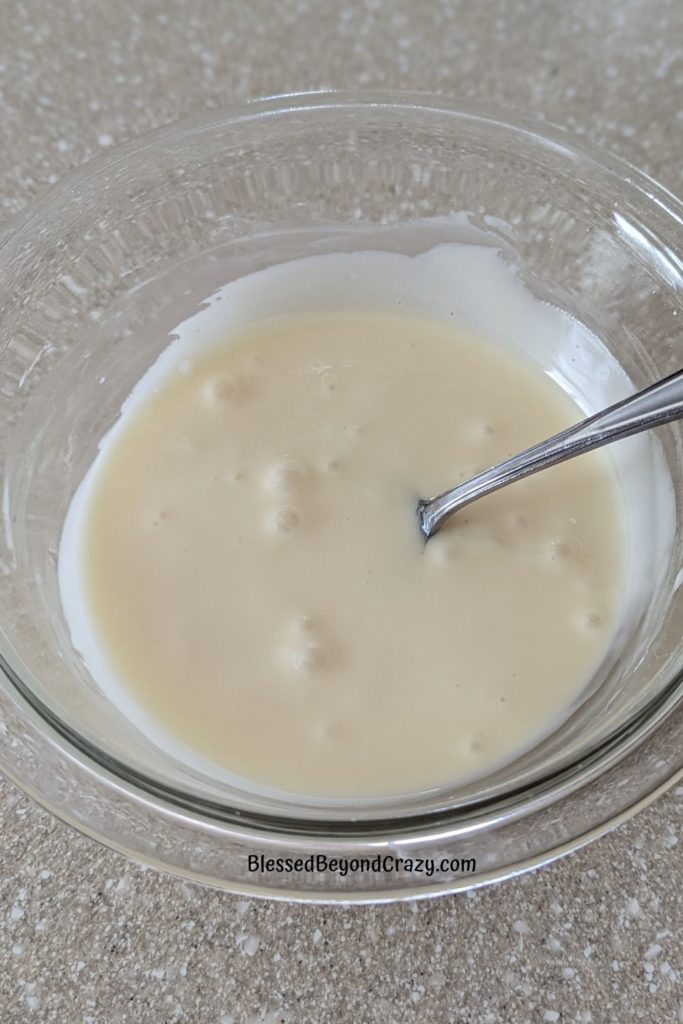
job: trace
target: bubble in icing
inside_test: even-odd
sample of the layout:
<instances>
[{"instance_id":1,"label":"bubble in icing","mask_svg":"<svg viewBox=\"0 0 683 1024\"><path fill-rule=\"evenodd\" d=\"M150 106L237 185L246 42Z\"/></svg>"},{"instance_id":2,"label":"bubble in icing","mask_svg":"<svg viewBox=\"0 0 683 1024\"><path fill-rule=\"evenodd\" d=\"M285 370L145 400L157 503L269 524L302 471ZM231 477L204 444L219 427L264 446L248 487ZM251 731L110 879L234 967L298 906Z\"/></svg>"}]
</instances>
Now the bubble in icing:
<instances>
[{"instance_id":1,"label":"bubble in icing","mask_svg":"<svg viewBox=\"0 0 683 1024\"><path fill-rule=\"evenodd\" d=\"M529 525L529 518L526 514L519 511L514 510L507 513L505 517L505 523L508 528L516 532L521 532L526 530Z\"/></svg>"},{"instance_id":2,"label":"bubble in icing","mask_svg":"<svg viewBox=\"0 0 683 1024\"><path fill-rule=\"evenodd\" d=\"M470 429L470 435L473 440L481 442L489 440L497 433L495 425L489 420L480 420L473 423Z\"/></svg>"},{"instance_id":3,"label":"bubble in icing","mask_svg":"<svg viewBox=\"0 0 683 1024\"><path fill-rule=\"evenodd\" d=\"M203 381L201 387L201 395L207 405L214 406L226 403L238 404L248 399L251 388L251 382L249 378L240 374L213 376Z\"/></svg>"},{"instance_id":4,"label":"bubble in icing","mask_svg":"<svg viewBox=\"0 0 683 1024\"><path fill-rule=\"evenodd\" d=\"M571 560L574 553L572 545L568 539L560 537L551 539L547 544L545 553L548 560L552 562L565 563Z\"/></svg>"},{"instance_id":5,"label":"bubble in icing","mask_svg":"<svg viewBox=\"0 0 683 1024\"><path fill-rule=\"evenodd\" d=\"M600 628L604 622L604 616L600 610L592 608L582 610L579 616L580 625L587 630L592 630Z\"/></svg>"},{"instance_id":6,"label":"bubble in icing","mask_svg":"<svg viewBox=\"0 0 683 1024\"><path fill-rule=\"evenodd\" d=\"M170 517L171 513L169 509L165 508L159 510L154 514L151 519L151 527L158 527L162 522Z\"/></svg>"},{"instance_id":7,"label":"bubble in icing","mask_svg":"<svg viewBox=\"0 0 683 1024\"><path fill-rule=\"evenodd\" d=\"M270 526L274 532L287 534L292 532L297 529L301 521L301 514L298 508L289 505L277 508L272 514L270 518Z\"/></svg>"},{"instance_id":8,"label":"bubble in icing","mask_svg":"<svg viewBox=\"0 0 683 1024\"><path fill-rule=\"evenodd\" d=\"M425 552L428 562L432 565L442 568L450 564L454 561L456 556L455 549L455 544L452 538L442 533L438 533L429 540L425 548Z\"/></svg>"},{"instance_id":9,"label":"bubble in icing","mask_svg":"<svg viewBox=\"0 0 683 1024\"><path fill-rule=\"evenodd\" d=\"M306 467L299 461L292 458L286 457L276 461L269 466L264 475L264 484L268 490L286 494L294 493L304 481L306 476Z\"/></svg>"},{"instance_id":10,"label":"bubble in icing","mask_svg":"<svg viewBox=\"0 0 683 1024\"><path fill-rule=\"evenodd\" d=\"M302 673L312 673L324 667L328 661L328 653L325 647L320 641L312 639L293 646L288 653L288 659L293 668Z\"/></svg>"}]
</instances>

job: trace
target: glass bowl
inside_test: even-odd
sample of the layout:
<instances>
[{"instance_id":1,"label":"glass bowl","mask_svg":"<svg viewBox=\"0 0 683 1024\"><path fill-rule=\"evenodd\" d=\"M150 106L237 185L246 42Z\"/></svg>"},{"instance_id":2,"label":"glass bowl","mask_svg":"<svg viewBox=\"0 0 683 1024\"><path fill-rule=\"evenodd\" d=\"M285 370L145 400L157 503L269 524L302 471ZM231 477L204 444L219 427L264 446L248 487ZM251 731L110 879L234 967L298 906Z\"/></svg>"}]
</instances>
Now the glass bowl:
<instances>
[{"instance_id":1,"label":"glass bowl","mask_svg":"<svg viewBox=\"0 0 683 1024\"><path fill-rule=\"evenodd\" d=\"M210 885L271 897L355 901L442 894L513 875L573 849L621 821L670 785L681 771L683 631L682 569L683 435L680 423L662 429L647 451L665 469L670 532L658 540L655 512L642 519L642 543L655 553L644 598L616 655L550 737L481 780L402 800L334 805L281 800L222 784L171 759L136 730L99 691L72 647L60 605L56 568L61 528L71 497L129 391L168 342L168 333L220 284L274 263L310 254L366 248L417 252L447 240L493 244L534 292L593 328L637 389L681 367L683 308L683 207L674 197L635 169L546 128L505 120L490 112L461 110L443 98L403 94L354 95L323 93L254 101L217 116L165 128L111 152L71 176L14 222L0 244L0 447L2 471L2 527L0 537L0 768L56 816L134 858Z\"/></svg>"}]
</instances>

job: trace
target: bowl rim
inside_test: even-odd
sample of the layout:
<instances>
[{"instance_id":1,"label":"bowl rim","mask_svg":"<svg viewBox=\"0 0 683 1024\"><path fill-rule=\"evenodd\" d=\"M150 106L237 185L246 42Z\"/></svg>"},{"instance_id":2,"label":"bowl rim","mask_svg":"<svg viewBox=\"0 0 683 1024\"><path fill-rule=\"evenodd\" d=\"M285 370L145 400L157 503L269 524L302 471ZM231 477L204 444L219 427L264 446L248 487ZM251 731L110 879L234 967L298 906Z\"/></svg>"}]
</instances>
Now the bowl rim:
<instances>
[{"instance_id":1,"label":"bowl rim","mask_svg":"<svg viewBox=\"0 0 683 1024\"><path fill-rule=\"evenodd\" d=\"M552 143L560 154L579 156L643 192L648 197L674 216L683 228L683 200L661 183L622 157L585 139L556 123L528 117L512 107L506 108L490 103L461 103L453 97L427 91L386 89L358 90L321 89L270 94L247 99L212 112L190 115L138 134L92 157L66 173L38 197L10 217L0 233L0 249L23 230L60 196L64 196L133 156L176 136L211 130L227 122L234 123L297 111L353 107L400 108L450 114L462 119L486 123L523 133L544 143Z\"/></svg>"},{"instance_id":2,"label":"bowl rim","mask_svg":"<svg viewBox=\"0 0 683 1024\"><path fill-rule=\"evenodd\" d=\"M615 179L622 188L634 189L683 227L683 204L665 187L623 159L575 137L560 126L534 120L487 104L463 105L450 97L429 93L392 90L350 91L321 90L317 91L276 94L243 102L213 113L191 116L132 138L76 168L10 220L0 235L0 252L15 241L56 204L137 155L178 138L211 131L233 124L297 112L376 108L401 109L453 116L455 122L474 122L523 135L571 159L586 162ZM683 768L653 783L653 788L628 806L616 811L611 818L570 841L509 867L462 882L440 883L432 893L427 885L385 896L376 891L353 893L285 893L259 887L245 887L224 879L210 880L166 862L140 857L139 852L117 844L111 834L91 829L65 806L56 805L35 786L16 776L7 743L0 742L0 767L21 788L58 817L106 845L177 874L230 889L273 898L325 899L331 902L406 898L475 887L536 867L594 839L647 804L683 776ZM258 823L235 825L202 809L199 813L161 796L159 790L141 785L135 773L116 771L120 764L105 756L110 765L91 755L92 745L72 742L73 730L42 712L42 702L36 700L0 656L0 683L21 712L32 719L38 733L74 765L96 776L101 785L157 811L170 811L195 825L219 827L233 839L253 843L256 838L272 841L274 837L270 828L260 837ZM676 674L659 698L653 715L649 704L643 711L640 727L634 729L629 721L622 731L631 732L628 744L612 748L612 756L605 757L602 743L591 770L527 801L521 813L528 815L570 795L579 786L595 785L604 773L648 740L679 703L683 693L683 673ZM320 836L307 830L296 835L283 826L292 819L277 815L274 820L288 842L325 843L325 834L340 822L324 819ZM396 834L396 820L384 817L373 832L363 827L352 828L345 838L376 842L381 835ZM409 839L432 839L436 826L443 835L442 811L427 812L431 827L423 821L405 831ZM486 817L478 827L485 828L491 821Z\"/></svg>"}]
</instances>

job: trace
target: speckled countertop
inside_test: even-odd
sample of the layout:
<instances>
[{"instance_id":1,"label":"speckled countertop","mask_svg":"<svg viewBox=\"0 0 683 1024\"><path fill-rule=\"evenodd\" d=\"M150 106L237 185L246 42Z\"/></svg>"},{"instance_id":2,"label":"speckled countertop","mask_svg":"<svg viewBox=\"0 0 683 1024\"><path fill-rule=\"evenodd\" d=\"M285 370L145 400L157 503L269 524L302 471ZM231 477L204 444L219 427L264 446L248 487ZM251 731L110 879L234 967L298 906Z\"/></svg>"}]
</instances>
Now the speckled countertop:
<instances>
[{"instance_id":1,"label":"speckled countertop","mask_svg":"<svg viewBox=\"0 0 683 1024\"><path fill-rule=\"evenodd\" d=\"M69 831L5 783L0 790L0 1022L57 1022L61 1024L311 1022L430 1022L461 1024L683 1022L680 889L683 842L678 842L683 786L671 792L630 823L573 856L512 882L461 897L385 907L323 908L248 901L194 887L134 865ZM683 190L683 7L678 0L441 0L320 2L313 0L120 0L0 1L0 230L5 219L100 149L182 116L260 94L330 87L379 86L441 91L466 100L492 101L561 124L626 157L679 193Z\"/></svg>"}]
</instances>

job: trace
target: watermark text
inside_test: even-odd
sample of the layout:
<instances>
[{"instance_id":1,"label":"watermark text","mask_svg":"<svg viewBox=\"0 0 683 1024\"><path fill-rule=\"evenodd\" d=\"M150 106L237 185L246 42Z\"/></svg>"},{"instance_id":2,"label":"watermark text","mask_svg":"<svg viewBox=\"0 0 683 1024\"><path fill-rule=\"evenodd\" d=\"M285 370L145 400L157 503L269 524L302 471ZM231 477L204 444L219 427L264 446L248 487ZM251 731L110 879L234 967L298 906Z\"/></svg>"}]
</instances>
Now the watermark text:
<instances>
[{"instance_id":1,"label":"watermark text","mask_svg":"<svg viewBox=\"0 0 683 1024\"><path fill-rule=\"evenodd\" d=\"M262 854L250 854L247 859L249 872L285 874L286 873L334 873L342 877L352 874L377 873L416 874L431 877L436 874L474 874L476 870L476 858L440 857L406 857L394 854L378 854L373 857L359 857L351 858L327 856L324 852L303 857L267 857Z\"/></svg>"}]
</instances>

